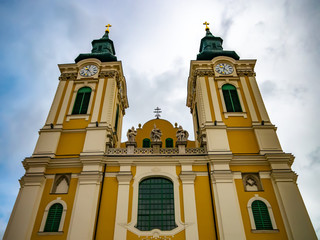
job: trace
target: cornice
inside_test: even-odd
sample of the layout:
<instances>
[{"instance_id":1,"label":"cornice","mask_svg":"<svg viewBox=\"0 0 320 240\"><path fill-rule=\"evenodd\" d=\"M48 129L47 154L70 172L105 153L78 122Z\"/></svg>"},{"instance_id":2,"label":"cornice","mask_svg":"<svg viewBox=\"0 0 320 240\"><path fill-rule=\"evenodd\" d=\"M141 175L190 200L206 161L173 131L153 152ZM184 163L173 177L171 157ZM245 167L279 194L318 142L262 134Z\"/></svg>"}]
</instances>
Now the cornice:
<instances>
[{"instance_id":1,"label":"cornice","mask_svg":"<svg viewBox=\"0 0 320 240\"><path fill-rule=\"evenodd\" d=\"M289 170L272 170L271 173L271 178L276 182L296 182L297 180L298 175L293 171Z\"/></svg>"}]
</instances>

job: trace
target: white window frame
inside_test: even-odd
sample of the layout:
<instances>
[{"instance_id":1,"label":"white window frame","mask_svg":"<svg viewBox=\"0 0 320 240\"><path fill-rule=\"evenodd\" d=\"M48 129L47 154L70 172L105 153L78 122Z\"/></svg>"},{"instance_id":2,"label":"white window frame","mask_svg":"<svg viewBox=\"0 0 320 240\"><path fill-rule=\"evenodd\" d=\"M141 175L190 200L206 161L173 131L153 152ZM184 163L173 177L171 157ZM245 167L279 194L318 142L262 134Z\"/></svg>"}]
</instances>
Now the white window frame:
<instances>
[{"instance_id":1,"label":"white window frame","mask_svg":"<svg viewBox=\"0 0 320 240\"><path fill-rule=\"evenodd\" d=\"M169 173L165 171L154 173L148 171L137 176L135 176L133 184L132 212L131 217L131 221L127 224L126 228L130 231L139 236L151 236L155 237L160 236L172 236L178 233L184 229L184 224L181 220L180 206L179 187L179 181L178 176ZM150 231L142 231L136 228L137 223L138 209L138 197L139 185L142 180L149 178L153 178L156 177L160 177L168 179L173 182L174 196L175 218L175 222L177 227L171 230L167 231L163 231L159 229L154 229Z\"/></svg>"},{"instance_id":2,"label":"white window frame","mask_svg":"<svg viewBox=\"0 0 320 240\"><path fill-rule=\"evenodd\" d=\"M83 119L88 120L89 118L93 102L94 97L96 90L96 83L88 83L88 81L83 82L82 80L81 83L79 83L75 82L75 87L72 94L72 99L69 108L68 113L66 119L67 123L70 119ZM75 102L76 97L79 90L80 89L84 87L90 87L91 89L91 93L87 111L87 114L72 114L72 112Z\"/></svg>"},{"instance_id":3,"label":"white window frame","mask_svg":"<svg viewBox=\"0 0 320 240\"><path fill-rule=\"evenodd\" d=\"M40 227L39 232L40 233L43 235L51 235L58 234L63 232L63 228L66 215L67 208L67 204L62 200L61 201L61 197L56 198L58 199L52 201L48 204L47 205L44 212ZM49 210L52 205L56 204L57 202L63 206L63 211L62 213L60 222L58 232L44 232L44 230L46 222L48 215Z\"/></svg>"},{"instance_id":4,"label":"white window frame","mask_svg":"<svg viewBox=\"0 0 320 240\"><path fill-rule=\"evenodd\" d=\"M255 194L255 196L251 198L248 202L247 207L249 215L251 225L251 229L254 231L261 231L256 229L256 225L255 223L253 214L252 209L252 203L257 200L259 200L265 203L268 209L269 216L272 224L272 230L260 230L263 231L272 231L277 230L277 227L275 219L273 213L272 208L269 202L265 199L261 197L257 194Z\"/></svg>"},{"instance_id":5,"label":"white window frame","mask_svg":"<svg viewBox=\"0 0 320 240\"><path fill-rule=\"evenodd\" d=\"M223 110L224 117L227 118L235 116L239 116L245 118L247 118L247 114L242 97L239 85L237 79L216 79L218 82L218 87ZM222 88L224 84L229 84L234 86L237 90L237 92L239 100L241 106L242 112L227 112L227 110L223 94Z\"/></svg>"}]
</instances>

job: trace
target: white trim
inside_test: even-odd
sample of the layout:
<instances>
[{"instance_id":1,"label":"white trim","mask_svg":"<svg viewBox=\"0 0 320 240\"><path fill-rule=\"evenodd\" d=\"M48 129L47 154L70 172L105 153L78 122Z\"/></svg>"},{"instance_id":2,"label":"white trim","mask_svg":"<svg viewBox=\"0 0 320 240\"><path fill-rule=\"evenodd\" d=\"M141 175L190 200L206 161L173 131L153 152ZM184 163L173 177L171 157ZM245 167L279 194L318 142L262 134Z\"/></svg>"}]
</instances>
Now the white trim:
<instances>
[{"instance_id":1,"label":"white trim","mask_svg":"<svg viewBox=\"0 0 320 240\"><path fill-rule=\"evenodd\" d=\"M72 89L74 82L73 80L70 80L68 83L66 92L65 93L62 101L63 101L62 105L60 109L60 110L56 124L58 125L62 125L67 111L67 107L70 97L72 90Z\"/></svg>"},{"instance_id":2,"label":"white trim","mask_svg":"<svg viewBox=\"0 0 320 240\"><path fill-rule=\"evenodd\" d=\"M261 119L264 121L270 121L268 114L261 96L261 94L258 87L255 77L248 77L249 81L251 85L251 88L253 92L254 97L256 101L258 109L260 113Z\"/></svg>"},{"instance_id":3,"label":"white trim","mask_svg":"<svg viewBox=\"0 0 320 240\"><path fill-rule=\"evenodd\" d=\"M258 194L254 194L256 195L250 199L247 204L247 207L248 211L252 230L256 230L256 225L255 223L253 214L252 209L252 203L257 200L259 200L265 203L268 209L268 211L272 225L273 230L276 230L277 228L277 227L273 213L272 208L269 202L265 199L261 197L260 198Z\"/></svg>"},{"instance_id":4,"label":"white trim","mask_svg":"<svg viewBox=\"0 0 320 240\"><path fill-rule=\"evenodd\" d=\"M49 124L54 123L54 120L58 110L59 103L60 103L64 88L65 88L66 81L59 81L59 83L54 99L50 110L46 121L46 124Z\"/></svg>"},{"instance_id":5,"label":"white trim","mask_svg":"<svg viewBox=\"0 0 320 240\"><path fill-rule=\"evenodd\" d=\"M240 81L242 85L243 90L245 99L246 99L247 103L250 113L251 117L253 122L258 122L258 120L256 112L250 94L246 81L245 77L240 77Z\"/></svg>"},{"instance_id":6,"label":"white trim","mask_svg":"<svg viewBox=\"0 0 320 240\"><path fill-rule=\"evenodd\" d=\"M213 105L215 118L218 122L222 122L221 112L220 109L220 105L219 105L217 93L215 84L214 79L213 77L208 77L209 84L212 100L211 100Z\"/></svg>"},{"instance_id":7,"label":"white trim","mask_svg":"<svg viewBox=\"0 0 320 240\"><path fill-rule=\"evenodd\" d=\"M59 227L58 232L62 232L65 219L67 209L67 205L62 199L61 201L61 197L57 197L57 199L52 201L48 204L47 205L44 212L40 227L39 232L44 232L44 230L48 214L49 210L51 206L57 203L61 204L63 207L63 211L61 216L60 223Z\"/></svg>"},{"instance_id":8,"label":"white trim","mask_svg":"<svg viewBox=\"0 0 320 240\"><path fill-rule=\"evenodd\" d=\"M180 208L179 185L179 180L176 174L176 170L175 166L159 167L161 166L137 166L137 172L134 178L133 186L132 211L131 218L131 222L125 226L128 230L135 234L139 236L156 236L157 234L163 236L172 236L178 233L184 229L183 224L181 220ZM155 229L151 231L141 231L134 226L137 224L138 206L138 195L139 183L143 180L150 177L163 177L168 179L173 182L174 196L175 218L175 222L178 226L172 230L168 231L162 231L158 229Z\"/></svg>"}]
</instances>

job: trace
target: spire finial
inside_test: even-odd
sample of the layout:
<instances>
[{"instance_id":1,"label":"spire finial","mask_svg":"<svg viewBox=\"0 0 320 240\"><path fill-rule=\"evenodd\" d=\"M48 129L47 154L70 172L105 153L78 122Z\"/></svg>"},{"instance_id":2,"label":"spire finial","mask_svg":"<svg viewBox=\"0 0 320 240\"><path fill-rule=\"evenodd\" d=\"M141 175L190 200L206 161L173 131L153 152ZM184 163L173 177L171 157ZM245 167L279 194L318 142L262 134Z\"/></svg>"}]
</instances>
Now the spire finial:
<instances>
[{"instance_id":1,"label":"spire finial","mask_svg":"<svg viewBox=\"0 0 320 240\"><path fill-rule=\"evenodd\" d=\"M209 23L207 21L202 24L205 25L207 27L205 29L206 31L209 30L209 26L208 28Z\"/></svg>"},{"instance_id":2,"label":"spire finial","mask_svg":"<svg viewBox=\"0 0 320 240\"><path fill-rule=\"evenodd\" d=\"M112 25L108 24L104 27L106 27L108 28L104 31L107 32L109 33L109 27L112 27Z\"/></svg>"}]
</instances>

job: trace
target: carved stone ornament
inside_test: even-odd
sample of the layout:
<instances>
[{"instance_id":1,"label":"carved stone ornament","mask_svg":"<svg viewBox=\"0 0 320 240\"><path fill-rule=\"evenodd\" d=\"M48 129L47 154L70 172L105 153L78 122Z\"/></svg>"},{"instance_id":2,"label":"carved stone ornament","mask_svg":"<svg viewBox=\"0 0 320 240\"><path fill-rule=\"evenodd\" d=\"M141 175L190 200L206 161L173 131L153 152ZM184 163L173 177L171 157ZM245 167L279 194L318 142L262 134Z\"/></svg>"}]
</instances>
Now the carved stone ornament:
<instances>
[{"instance_id":1,"label":"carved stone ornament","mask_svg":"<svg viewBox=\"0 0 320 240\"><path fill-rule=\"evenodd\" d=\"M135 142L135 138L137 134L137 132L133 126L131 129L128 129L127 134L128 142L132 143Z\"/></svg>"},{"instance_id":2,"label":"carved stone ornament","mask_svg":"<svg viewBox=\"0 0 320 240\"><path fill-rule=\"evenodd\" d=\"M239 76L256 76L256 74L253 70L249 69L237 69L237 72Z\"/></svg>"},{"instance_id":3,"label":"carved stone ornament","mask_svg":"<svg viewBox=\"0 0 320 240\"><path fill-rule=\"evenodd\" d=\"M161 140L162 133L160 129L156 128L156 125L154 125L154 127L151 132L150 137L153 142L160 142Z\"/></svg>"},{"instance_id":4,"label":"carved stone ornament","mask_svg":"<svg viewBox=\"0 0 320 240\"><path fill-rule=\"evenodd\" d=\"M77 73L62 73L59 78L59 80L76 80L77 76Z\"/></svg>"},{"instance_id":5,"label":"carved stone ornament","mask_svg":"<svg viewBox=\"0 0 320 240\"><path fill-rule=\"evenodd\" d=\"M209 69L202 69L198 70L195 70L193 75L194 77L201 76L214 76L214 71Z\"/></svg>"},{"instance_id":6,"label":"carved stone ornament","mask_svg":"<svg viewBox=\"0 0 320 240\"><path fill-rule=\"evenodd\" d=\"M179 127L176 133L177 141L187 141L189 136L189 133L185 130L181 127L183 126L179 126Z\"/></svg>"},{"instance_id":7,"label":"carved stone ornament","mask_svg":"<svg viewBox=\"0 0 320 240\"><path fill-rule=\"evenodd\" d=\"M118 77L118 73L114 70L110 70L112 71L101 71L99 74L99 78L108 77L112 78L113 77Z\"/></svg>"}]
</instances>

